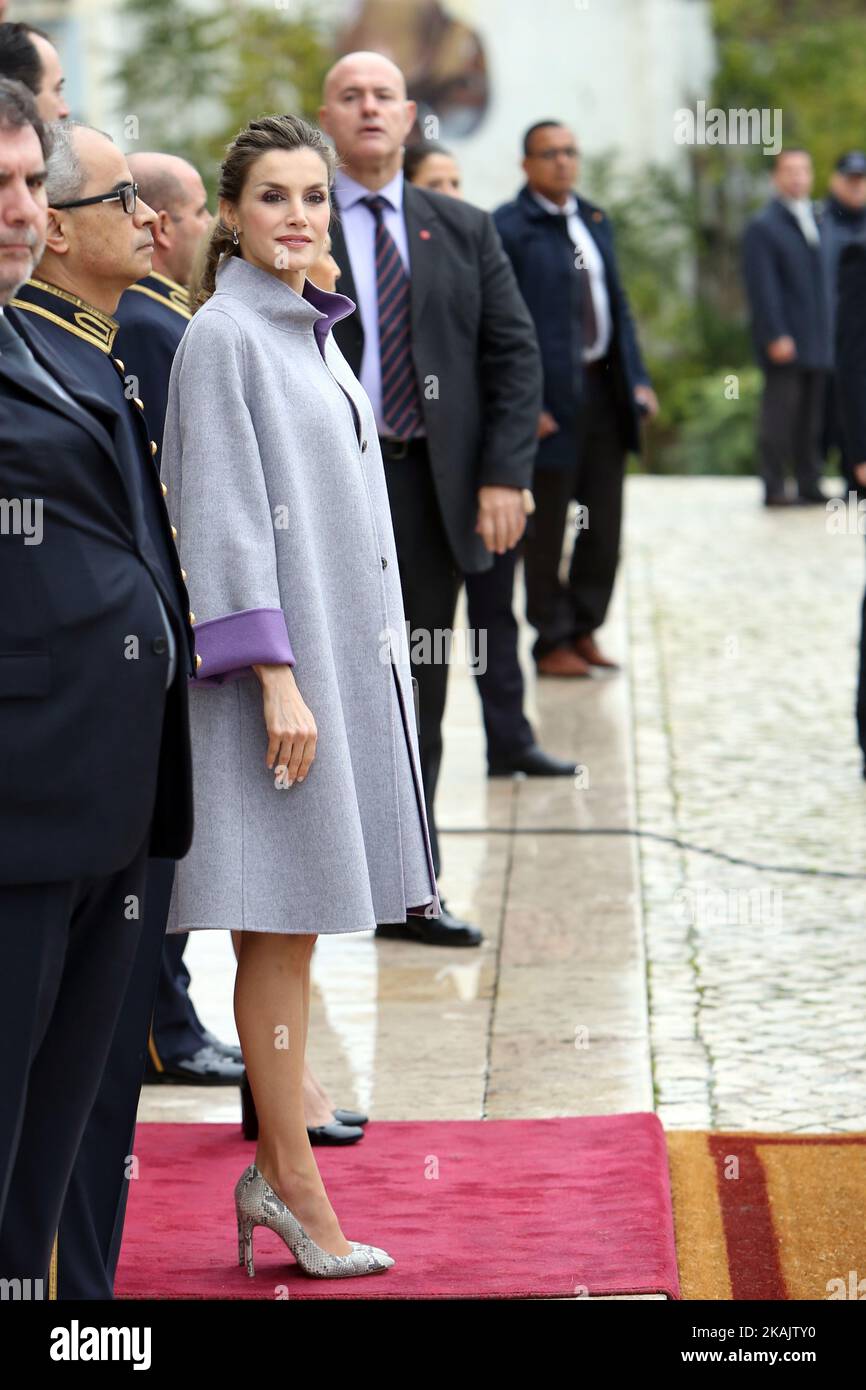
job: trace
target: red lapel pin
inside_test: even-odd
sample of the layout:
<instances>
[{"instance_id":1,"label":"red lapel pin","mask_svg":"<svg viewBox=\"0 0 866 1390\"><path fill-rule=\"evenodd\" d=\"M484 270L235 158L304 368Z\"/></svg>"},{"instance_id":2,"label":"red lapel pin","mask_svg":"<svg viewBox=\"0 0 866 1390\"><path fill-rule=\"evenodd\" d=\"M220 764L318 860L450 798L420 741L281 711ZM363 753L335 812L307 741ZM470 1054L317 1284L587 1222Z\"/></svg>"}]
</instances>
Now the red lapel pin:
<instances>
[{"instance_id":1,"label":"red lapel pin","mask_svg":"<svg viewBox=\"0 0 866 1390\"><path fill-rule=\"evenodd\" d=\"M420 238L424 240L430 240L431 236L429 230L425 229L420 229L419 234Z\"/></svg>"}]
</instances>

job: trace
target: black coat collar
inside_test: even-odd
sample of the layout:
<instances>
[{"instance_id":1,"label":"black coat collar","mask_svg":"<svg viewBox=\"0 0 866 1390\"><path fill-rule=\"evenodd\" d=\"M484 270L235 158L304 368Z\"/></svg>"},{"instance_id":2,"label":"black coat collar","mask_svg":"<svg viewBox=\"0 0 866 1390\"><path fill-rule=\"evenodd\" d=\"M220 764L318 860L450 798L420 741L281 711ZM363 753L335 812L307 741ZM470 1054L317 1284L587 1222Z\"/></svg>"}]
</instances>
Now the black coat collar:
<instances>
[{"instance_id":1,"label":"black coat collar","mask_svg":"<svg viewBox=\"0 0 866 1390\"><path fill-rule=\"evenodd\" d=\"M541 222L552 219L556 216L540 205L529 186L525 184L520 190L517 196L517 202L526 216L534 221ZM575 194L577 201L577 210L580 217L592 232L604 219L604 214L601 209L584 198L579 194Z\"/></svg>"}]
</instances>

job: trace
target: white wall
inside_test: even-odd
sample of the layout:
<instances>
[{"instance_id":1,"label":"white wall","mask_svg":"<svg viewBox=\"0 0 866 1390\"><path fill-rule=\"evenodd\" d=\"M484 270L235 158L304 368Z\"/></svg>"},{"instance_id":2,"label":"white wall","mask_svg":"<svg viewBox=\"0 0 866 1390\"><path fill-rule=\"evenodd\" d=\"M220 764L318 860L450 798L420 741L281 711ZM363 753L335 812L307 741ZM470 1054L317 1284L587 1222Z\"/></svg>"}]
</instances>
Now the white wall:
<instances>
[{"instance_id":1,"label":"white wall","mask_svg":"<svg viewBox=\"0 0 866 1390\"><path fill-rule=\"evenodd\" d=\"M511 195L524 176L518 166L522 133L535 120L553 116L574 127L586 158L615 150L626 167L655 162L674 167L682 162L684 150L673 141L673 111L706 93L714 65L708 6L703 0L589 0L586 9L576 0L452 0L455 11L474 22L486 39L493 101L487 119L475 135L454 146L465 171L467 196L488 207Z\"/></svg>"}]
</instances>

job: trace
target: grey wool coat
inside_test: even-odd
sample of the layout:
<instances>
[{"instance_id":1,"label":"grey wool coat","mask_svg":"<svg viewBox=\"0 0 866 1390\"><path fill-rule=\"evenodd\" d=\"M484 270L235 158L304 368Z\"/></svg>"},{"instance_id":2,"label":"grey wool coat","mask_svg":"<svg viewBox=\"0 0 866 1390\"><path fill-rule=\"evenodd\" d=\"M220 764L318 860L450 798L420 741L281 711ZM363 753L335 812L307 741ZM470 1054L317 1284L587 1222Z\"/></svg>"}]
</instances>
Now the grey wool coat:
<instances>
[{"instance_id":1,"label":"grey wool coat","mask_svg":"<svg viewBox=\"0 0 866 1390\"><path fill-rule=\"evenodd\" d=\"M173 932L210 928L310 934L363 930L410 915L438 916L441 912L425 814L400 582L384 471L371 404L330 333L331 324L355 310L351 299L306 285L301 296L274 275L232 256L218 268L215 293L189 322L172 366L161 469L195 617L196 644L201 663L190 690L195 826L192 848L177 870L167 930ZM318 728L317 754L304 782L279 789L264 762L267 745L261 687L251 665L288 662Z\"/></svg>"}]
</instances>

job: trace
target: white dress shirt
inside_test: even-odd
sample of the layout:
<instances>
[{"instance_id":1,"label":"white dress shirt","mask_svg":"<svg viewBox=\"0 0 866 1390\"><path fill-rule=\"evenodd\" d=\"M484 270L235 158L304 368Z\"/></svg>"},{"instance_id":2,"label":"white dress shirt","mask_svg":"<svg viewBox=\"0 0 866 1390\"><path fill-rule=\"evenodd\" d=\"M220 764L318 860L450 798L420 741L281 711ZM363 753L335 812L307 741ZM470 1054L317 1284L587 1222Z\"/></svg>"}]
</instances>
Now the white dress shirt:
<instances>
[{"instance_id":1,"label":"white dress shirt","mask_svg":"<svg viewBox=\"0 0 866 1390\"><path fill-rule=\"evenodd\" d=\"M335 194L355 287L355 297L364 332L364 346L360 374L360 381L372 404L379 434L385 436L382 408L381 365L379 346L378 299L375 259L375 240L376 218L362 200L379 195L388 203L383 212L383 222L394 241L407 274L411 274L406 227L403 212L403 173L402 169L375 194L338 169L335 179ZM415 433L421 436L424 432L422 428Z\"/></svg>"},{"instance_id":2,"label":"white dress shirt","mask_svg":"<svg viewBox=\"0 0 866 1390\"><path fill-rule=\"evenodd\" d=\"M577 200L573 194L569 194L565 204L561 207L533 189L533 196L540 206L551 214L565 216L568 234L574 245L582 254L582 264L588 276L598 332L595 343L584 347L582 357L584 362L596 361L605 356L609 349L612 333L612 317L606 282L604 262L595 241L586 225L579 216Z\"/></svg>"},{"instance_id":3,"label":"white dress shirt","mask_svg":"<svg viewBox=\"0 0 866 1390\"><path fill-rule=\"evenodd\" d=\"M815 217L812 203L809 198L798 199L782 196L780 200L796 219L804 238L809 245L816 246L820 244L820 232Z\"/></svg>"}]
</instances>

